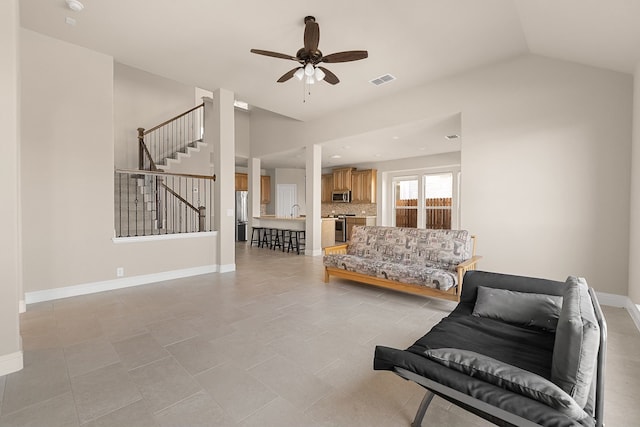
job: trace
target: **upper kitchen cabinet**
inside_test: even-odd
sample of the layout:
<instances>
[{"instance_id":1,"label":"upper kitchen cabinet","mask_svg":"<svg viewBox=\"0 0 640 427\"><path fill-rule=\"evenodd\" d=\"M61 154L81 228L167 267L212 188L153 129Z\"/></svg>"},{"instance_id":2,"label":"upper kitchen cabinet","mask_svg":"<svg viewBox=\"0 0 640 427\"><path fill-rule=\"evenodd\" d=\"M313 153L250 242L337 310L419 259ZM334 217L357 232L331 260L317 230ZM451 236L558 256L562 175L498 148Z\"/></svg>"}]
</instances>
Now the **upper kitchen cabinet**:
<instances>
[{"instance_id":1,"label":"upper kitchen cabinet","mask_svg":"<svg viewBox=\"0 0 640 427\"><path fill-rule=\"evenodd\" d=\"M270 199L271 190L270 177L269 175L262 175L261 177L260 196L261 201L259 202L262 204L269 204L271 200Z\"/></svg>"},{"instance_id":2,"label":"upper kitchen cabinet","mask_svg":"<svg viewBox=\"0 0 640 427\"><path fill-rule=\"evenodd\" d=\"M350 191L352 184L352 174L353 168L337 168L333 170L333 191Z\"/></svg>"},{"instance_id":3,"label":"upper kitchen cabinet","mask_svg":"<svg viewBox=\"0 0 640 427\"><path fill-rule=\"evenodd\" d=\"M367 170L351 171L352 189L351 187L352 195L352 203L376 203L376 196L377 170L373 169Z\"/></svg>"},{"instance_id":4,"label":"upper kitchen cabinet","mask_svg":"<svg viewBox=\"0 0 640 427\"><path fill-rule=\"evenodd\" d=\"M332 203L333 179L333 174L324 174L321 178L321 203Z\"/></svg>"},{"instance_id":5,"label":"upper kitchen cabinet","mask_svg":"<svg viewBox=\"0 0 640 427\"><path fill-rule=\"evenodd\" d=\"M245 173L235 173L235 190L238 191L248 191L248 175Z\"/></svg>"}]
</instances>

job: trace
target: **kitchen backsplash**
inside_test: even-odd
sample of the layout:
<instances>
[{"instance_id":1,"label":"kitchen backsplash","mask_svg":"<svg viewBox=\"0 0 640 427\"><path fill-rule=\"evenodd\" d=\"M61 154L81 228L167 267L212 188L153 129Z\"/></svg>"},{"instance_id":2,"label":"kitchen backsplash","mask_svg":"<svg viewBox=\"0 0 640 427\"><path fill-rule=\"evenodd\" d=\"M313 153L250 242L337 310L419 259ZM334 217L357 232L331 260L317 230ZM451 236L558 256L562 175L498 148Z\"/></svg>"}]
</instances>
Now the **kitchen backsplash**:
<instances>
[{"instance_id":1,"label":"kitchen backsplash","mask_svg":"<svg viewBox=\"0 0 640 427\"><path fill-rule=\"evenodd\" d=\"M332 214L351 214L371 216L377 216L377 204L340 203L321 203L321 215L325 217Z\"/></svg>"}]
</instances>

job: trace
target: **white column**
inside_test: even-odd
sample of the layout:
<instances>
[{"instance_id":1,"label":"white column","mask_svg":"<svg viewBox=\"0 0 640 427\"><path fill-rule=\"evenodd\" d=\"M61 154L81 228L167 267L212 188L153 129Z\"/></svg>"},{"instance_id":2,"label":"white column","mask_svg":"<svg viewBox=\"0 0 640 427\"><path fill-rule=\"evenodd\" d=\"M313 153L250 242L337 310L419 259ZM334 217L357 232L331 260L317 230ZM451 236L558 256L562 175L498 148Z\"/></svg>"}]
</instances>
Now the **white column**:
<instances>
[{"instance_id":1,"label":"white column","mask_svg":"<svg viewBox=\"0 0 640 427\"><path fill-rule=\"evenodd\" d=\"M18 9L18 0L0 1L0 67L0 127L3 133L3 151L0 157L0 180L3 184L3 201L0 205L0 222L5 225L0 245L2 252L0 259L0 377L23 368L23 358L19 328L19 303L21 296L21 254L19 205L20 207L19 128L20 124L19 105L19 26Z\"/></svg>"},{"instance_id":2,"label":"white column","mask_svg":"<svg viewBox=\"0 0 640 427\"><path fill-rule=\"evenodd\" d=\"M253 217L260 217L261 187L261 174L260 172L261 162L259 158L249 158L248 163L248 176L249 186L248 184L249 195L248 212L249 220L247 233L248 233L247 239L249 244L250 244L252 229L254 222Z\"/></svg>"},{"instance_id":3,"label":"white column","mask_svg":"<svg viewBox=\"0 0 640 427\"><path fill-rule=\"evenodd\" d=\"M631 165L630 206L630 224L629 237L630 241L629 254L629 274L628 295L635 304L640 304L640 63L638 63L635 70L634 79L633 124L632 140Z\"/></svg>"},{"instance_id":4,"label":"white column","mask_svg":"<svg viewBox=\"0 0 640 427\"><path fill-rule=\"evenodd\" d=\"M234 116L234 93L224 89L218 89L214 93L213 100L205 98L205 142L213 144L213 154L214 172L216 176L214 200L214 228L218 232L216 252L218 271L222 273L235 270L235 149Z\"/></svg>"},{"instance_id":5,"label":"white column","mask_svg":"<svg viewBox=\"0 0 640 427\"><path fill-rule=\"evenodd\" d=\"M306 245L305 254L315 256L322 255L321 240L321 146L317 145L310 145L306 147Z\"/></svg>"}]
</instances>

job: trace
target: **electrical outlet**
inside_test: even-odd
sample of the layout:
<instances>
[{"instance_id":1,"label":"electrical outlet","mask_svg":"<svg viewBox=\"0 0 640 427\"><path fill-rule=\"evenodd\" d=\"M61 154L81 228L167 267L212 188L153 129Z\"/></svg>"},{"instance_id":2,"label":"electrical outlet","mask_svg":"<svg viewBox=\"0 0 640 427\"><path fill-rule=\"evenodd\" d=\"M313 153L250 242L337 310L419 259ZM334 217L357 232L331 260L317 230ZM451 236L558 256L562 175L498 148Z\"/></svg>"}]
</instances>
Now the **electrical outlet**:
<instances>
[{"instance_id":1,"label":"electrical outlet","mask_svg":"<svg viewBox=\"0 0 640 427\"><path fill-rule=\"evenodd\" d=\"M116 273L117 277L123 277L124 275L124 269L123 267L119 267L116 269Z\"/></svg>"}]
</instances>

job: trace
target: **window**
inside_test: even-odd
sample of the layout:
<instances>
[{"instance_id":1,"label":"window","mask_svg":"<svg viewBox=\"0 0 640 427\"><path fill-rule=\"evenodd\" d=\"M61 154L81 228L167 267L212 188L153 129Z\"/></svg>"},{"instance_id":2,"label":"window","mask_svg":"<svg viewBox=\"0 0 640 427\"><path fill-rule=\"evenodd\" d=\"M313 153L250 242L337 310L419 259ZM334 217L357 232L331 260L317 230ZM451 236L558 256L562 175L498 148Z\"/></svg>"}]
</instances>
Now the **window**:
<instances>
[{"instance_id":1,"label":"window","mask_svg":"<svg viewBox=\"0 0 640 427\"><path fill-rule=\"evenodd\" d=\"M417 228L418 220L418 192L419 182L417 178L401 178L394 181L394 186L395 200L394 204L395 218L395 226L400 227L406 227Z\"/></svg>"},{"instance_id":2,"label":"window","mask_svg":"<svg viewBox=\"0 0 640 427\"><path fill-rule=\"evenodd\" d=\"M425 228L432 229L451 229L452 219L453 185L453 173L449 173L431 174L423 176L423 182L425 198L425 211L424 220Z\"/></svg>"},{"instance_id":3,"label":"window","mask_svg":"<svg viewBox=\"0 0 640 427\"><path fill-rule=\"evenodd\" d=\"M410 174L404 175L400 172L389 175L391 185L390 192L392 204L389 220L392 226L403 227L438 229L450 229L459 227L458 202L459 168L439 168L435 170L426 169L414 171Z\"/></svg>"}]
</instances>

